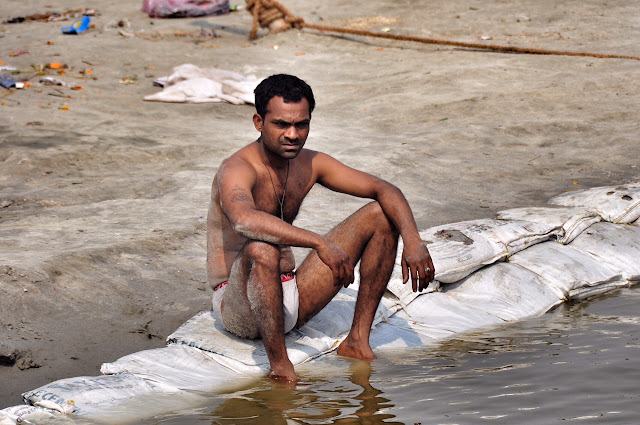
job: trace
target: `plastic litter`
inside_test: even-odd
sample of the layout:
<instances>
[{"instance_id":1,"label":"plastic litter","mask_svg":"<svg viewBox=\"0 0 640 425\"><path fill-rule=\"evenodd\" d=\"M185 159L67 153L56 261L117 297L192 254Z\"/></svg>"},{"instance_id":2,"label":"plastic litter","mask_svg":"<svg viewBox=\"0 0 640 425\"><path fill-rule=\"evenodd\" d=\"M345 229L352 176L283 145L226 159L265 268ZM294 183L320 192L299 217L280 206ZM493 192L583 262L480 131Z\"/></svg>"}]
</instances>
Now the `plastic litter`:
<instances>
[{"instance_id":1,"label":"plastic litter","mask_svg":"<svg viewBox=\"0 0 640 425\"><path fill-rule=\"evenodd\" d=\"M44 85L53 85L66 86L66 83L63 81L54 77L48 76L44 76L39 79L39 82Z\"/></svg>"},{"instance_id":2,"label":"plastic litter","mask_svg":"<svg viewBox=\"0 0 640 425\"><path fill-rule=\"evenodd\" d=\"M62 27L61 31L65 34L80 34L86 31L90 27L91 21L90 16L85 16L80 19L76 21L73 25L69 26Z\"/></svg>"},{"instance_id":3,"label":"plastic litter","mask_svg":"<svg viewBox=\"0 0 640 425\"><path fill-rule=\"evenodd\" d=\"M19 88L15 85L20 82L19 81L9 75L4 74L6 75L0 75L0 85L5 88L9 89L14 87Z\"/></svg>"},{"instance_id":4,"label":"plastic litter","mask_svg":"<svg viewBox=\"0 0 640 425\"><path fill-rule=\"evenodd\" d=\"M147 12L150 17L167 18L173 18L194 17L212 15L219 15L229 13L230 9L228 0L143 0L142 11Z\"/></svg>"}]
</instances>

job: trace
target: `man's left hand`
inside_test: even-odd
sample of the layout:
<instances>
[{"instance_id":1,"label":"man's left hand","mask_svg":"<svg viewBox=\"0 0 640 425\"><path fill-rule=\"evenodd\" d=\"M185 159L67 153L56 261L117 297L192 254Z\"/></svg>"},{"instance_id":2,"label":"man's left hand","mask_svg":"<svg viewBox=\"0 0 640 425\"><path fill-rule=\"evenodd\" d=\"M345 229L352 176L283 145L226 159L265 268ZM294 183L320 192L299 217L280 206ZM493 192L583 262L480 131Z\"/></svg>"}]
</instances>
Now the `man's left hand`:
<instances>
[{"instance_id":1,"label":"man's left hand","mask_svg":"<svg viewBox=\"0 0 640 425\"><path fill-rule=\"evenodd\" d=\"M430 282L434 281L435 271L432 259L427 248L420 239L419 242L404 243L401 263L402 271L403 283L407 282L410 275L412 282L412 288L413 292L425 290Z\"/></svg>"}]
</instances>

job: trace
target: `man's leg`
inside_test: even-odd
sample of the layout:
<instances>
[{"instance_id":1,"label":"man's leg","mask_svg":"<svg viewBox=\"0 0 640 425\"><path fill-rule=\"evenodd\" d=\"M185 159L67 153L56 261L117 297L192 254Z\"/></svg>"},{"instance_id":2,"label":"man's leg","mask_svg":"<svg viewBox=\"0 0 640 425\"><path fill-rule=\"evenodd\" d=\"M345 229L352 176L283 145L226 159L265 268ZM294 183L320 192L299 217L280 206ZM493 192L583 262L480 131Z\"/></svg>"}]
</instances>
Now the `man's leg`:
<instances>
[{"instance_id":1,"label":"man's leg","mask_svg":"<svg viewBox=\"0 0 640 425\"><path fill-rule=\"evenodd\" d=\"M230 274L228 286L225 290L222 306L222 315L225 326L232 332L244 338L262 338L271 367L272 377L279 378L289 381L297 381L293 366L286 352L284 329L283 294L279 268L280 250L275 246L267 243L256 241L248 241L239 254L234 263Z\"/></svg>"},{"instance_id":2,"label":"man's leg","mask_svg":"<svg viewBox=\"0 0 640 425\"><path fill-rule=\"evenodd\" d=\"M386 216L377 202L372 202L361 208L331 231L327 236L347 253L354 264L360 259L360 287L357 298L352 326L348 336L338 349L338 354L368 360L376 358L369 344L369 335L376 309L384 293L394 265L398 240L398 232ZM335 285L331 270L319 258L313 250L298 269L297 278L299 294L299 313L297 326L300 326L309 320L325 307L341 288Z\"/></svg>"}]
</instances>

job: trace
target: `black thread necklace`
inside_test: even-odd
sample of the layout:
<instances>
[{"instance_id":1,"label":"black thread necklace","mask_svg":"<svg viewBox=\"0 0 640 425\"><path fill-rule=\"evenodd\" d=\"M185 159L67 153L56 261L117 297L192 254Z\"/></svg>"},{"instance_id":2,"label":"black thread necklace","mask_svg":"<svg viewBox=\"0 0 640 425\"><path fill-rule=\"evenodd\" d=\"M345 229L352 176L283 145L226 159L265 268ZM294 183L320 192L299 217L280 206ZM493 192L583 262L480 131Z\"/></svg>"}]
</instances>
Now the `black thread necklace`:
<instances>
[{"instance_id":1,"label":"black thread necklace","mask_svg":"<svg viewBox=\"0 0 640 425\"><path fill-rule=\"evenodd\" d=\"M287 169L286 173L285 182L283 186L283 192L282 199L278 198L277 192L274 181L270 172L264 160L261 155L259 155L263 164L269 175L272 185L274 192L275 197L280 207L280 217L284 222L284 216L283 207L285 199L286 193L286 188L288 180L289 172L289 160L287 160Z\"/></svg>"}]
</instances>

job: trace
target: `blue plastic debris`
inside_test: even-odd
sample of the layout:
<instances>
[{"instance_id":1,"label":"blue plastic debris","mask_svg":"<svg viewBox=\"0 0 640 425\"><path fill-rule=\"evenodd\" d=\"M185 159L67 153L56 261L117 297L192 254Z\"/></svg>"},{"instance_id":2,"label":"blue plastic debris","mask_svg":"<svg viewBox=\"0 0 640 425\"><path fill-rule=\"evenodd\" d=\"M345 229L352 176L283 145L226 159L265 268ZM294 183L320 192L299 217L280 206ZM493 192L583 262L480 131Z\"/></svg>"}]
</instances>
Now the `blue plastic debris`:
<instances>
[{"instance_id":1,"label":"blue plastic debris","mask_svg":"<svg viewBox=\"0 0 640 425\"><path fill-rule=\"evenodd\" d=\"M90 16L84 16L84 17L76 21L73 25L64 27L62 29L62 33L67 34L79 34L85 31L89 28L90 24Z\"/></svg>"},{"instance_id":2,"label":"blue plastic debris","mask_svg":"<svg viewBox=\"0 0 640 425\"><path fill-rule=\"evenodd\" d=\"M8 75L0 75L0 86L5 87L3 88L9 89L15 86L18 81L12 77Z\"/></svg>"}]
</instances>

